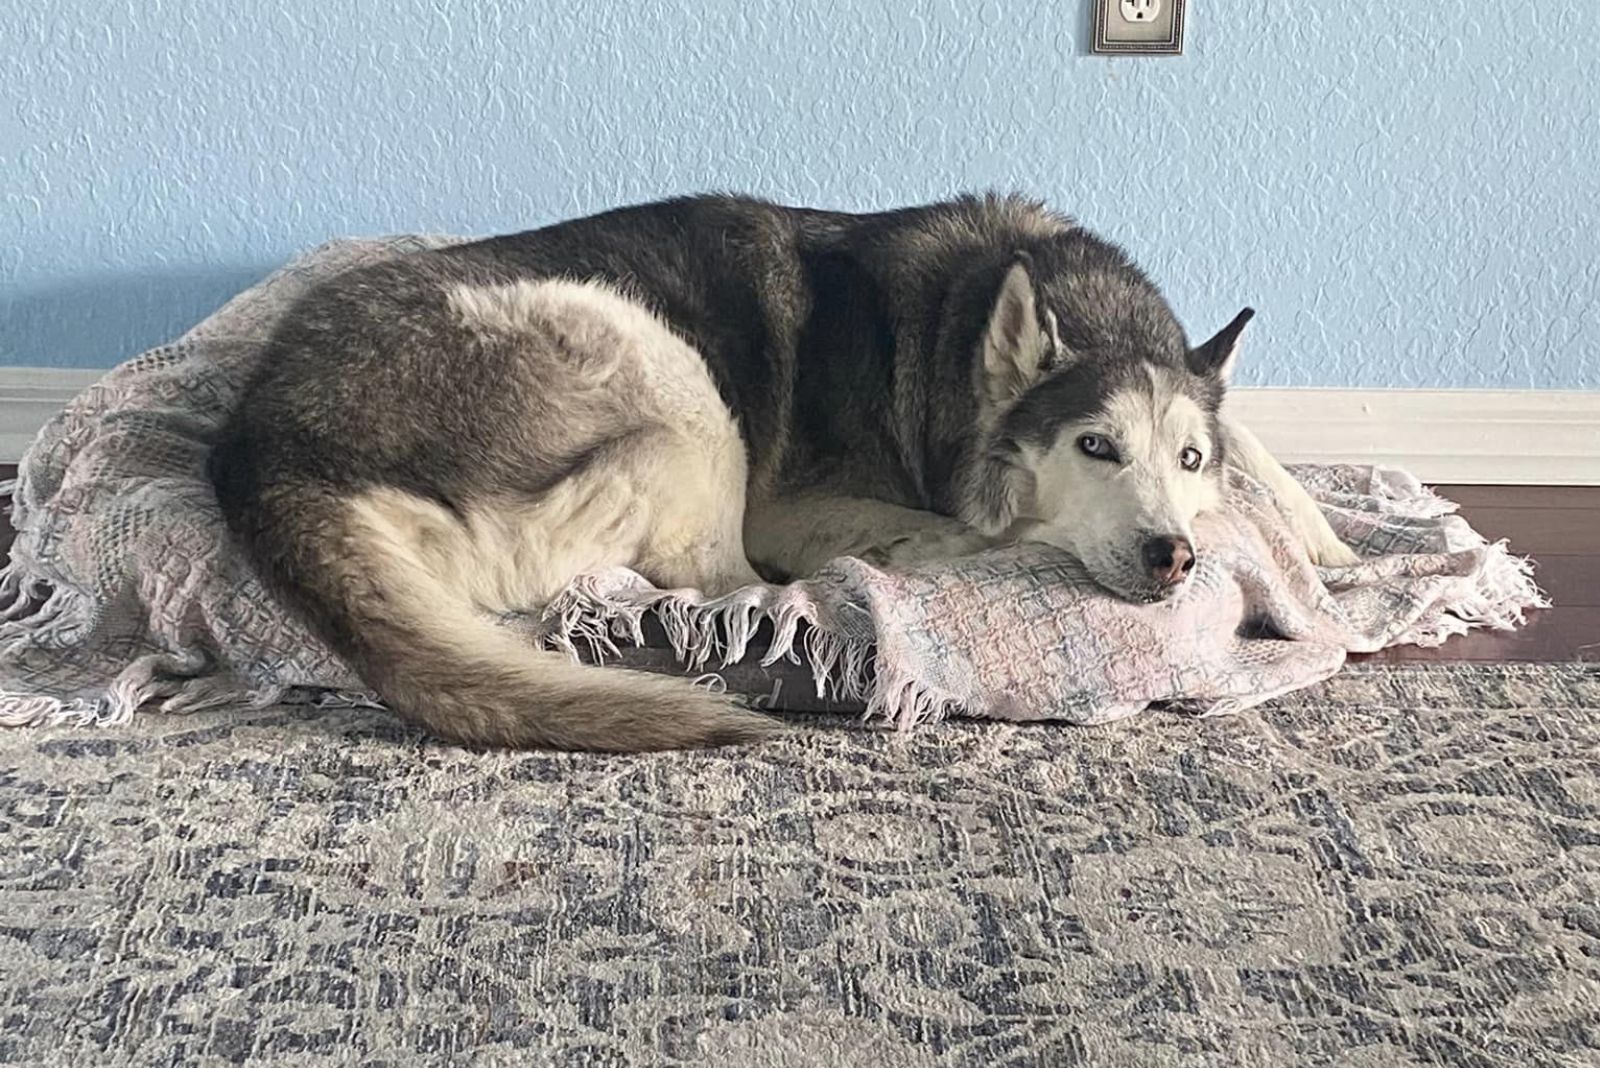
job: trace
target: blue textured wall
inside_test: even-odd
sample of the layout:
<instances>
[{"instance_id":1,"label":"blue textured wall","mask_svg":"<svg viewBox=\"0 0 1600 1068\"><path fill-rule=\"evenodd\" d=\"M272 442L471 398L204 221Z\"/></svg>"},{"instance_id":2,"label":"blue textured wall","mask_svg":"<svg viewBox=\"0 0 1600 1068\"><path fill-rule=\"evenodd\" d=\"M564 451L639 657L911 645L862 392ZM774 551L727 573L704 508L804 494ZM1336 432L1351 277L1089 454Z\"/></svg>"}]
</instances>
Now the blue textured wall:
<instances>
[{"instance_id":1,"label":"blue textured wall","mask_svg":"<svg viewBox=\"0 0 1600 1068\"><path fill-rule=\"evenodd\" d=\"M281 0L227 4L160 0L0 0L0 363L105 366L182 328L278 261L329 236L419 229L472 233L518 228L666 193L727 187L815 205L863 209L912 202L978 186L1031 190L1125 242L1162 282L1194 333L1218 327L1245 301L1261 310L1242 377L1254 384L1600 387L1600 69L1600 4L1586 0L1543 20L1525 16L1528 5L1478 0L1277 4L1271 0L1191 0L1187 55L1180 59L1088 56L1087 0L791 0L770 6L737 0L501 0Z\"/></svg>"}]
</instances>

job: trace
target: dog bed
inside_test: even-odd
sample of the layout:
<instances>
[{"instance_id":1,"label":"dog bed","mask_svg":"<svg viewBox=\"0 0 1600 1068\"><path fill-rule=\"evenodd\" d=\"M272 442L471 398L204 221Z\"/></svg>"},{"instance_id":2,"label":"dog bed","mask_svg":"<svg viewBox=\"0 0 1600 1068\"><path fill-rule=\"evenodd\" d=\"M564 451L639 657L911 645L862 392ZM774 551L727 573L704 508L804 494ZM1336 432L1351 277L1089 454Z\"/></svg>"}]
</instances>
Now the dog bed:
<instances>
[{"instance_id":1,"label":"dog bed","mask_svg":"<svg viewBox=\"0 0 1600 1068\"><path fill-rule=\"evenodd\" d=\"M550 606L502 621L536 641L595 659L684 674L747 694L761 707L795 709L845 705L898 727L947 714L1102 723L1157 705L1198 714L1235 710L1322 679L1338 670L1347 655L1401 643L1436 644L1473 627L1511 628L1543 601L1526 563L1474 533L1448 504L1401 471L1350 466L1315 466L1294 470L1364 562L1346 569L1317 570L1300 551L1270 493L1237 473L1230 474L1224 508L1196 525L1202 554L1188 588L1170 603L1133 606L1099 589L1071 557L1054 548L1025 544L918 570L889 573L856 559L839 559L808 580L785 586L754 586L712 602L687 590L661 591L622 569L582 576ZM274 322L308 286L337 272L451 239L402 237L332 242L307 254L239 296L182 338L113 369L44 427L24 458L13 491L17 539L0 583L0 725L122 722L139 709L180 712L233 702L372 703L354 673L267 592L227 536L203 467L209 442L259 359Z\"/></svg>"}]
</instances>

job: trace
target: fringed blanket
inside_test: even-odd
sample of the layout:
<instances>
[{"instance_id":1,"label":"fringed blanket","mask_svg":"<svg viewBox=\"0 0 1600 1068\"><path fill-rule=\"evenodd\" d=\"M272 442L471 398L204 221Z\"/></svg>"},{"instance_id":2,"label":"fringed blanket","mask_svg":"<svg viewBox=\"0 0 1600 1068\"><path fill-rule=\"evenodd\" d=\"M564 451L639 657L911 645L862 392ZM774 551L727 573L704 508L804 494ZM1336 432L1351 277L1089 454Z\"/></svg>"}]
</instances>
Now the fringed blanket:
<instances>
[{"instance_id":1,"label":"fringed blanket","mask_svg":"<svg viewBox=\"0 0 1600 1068\"><path fill-rule=\"evenodd\" d=\"M651 657L618 647L643 640L647 619L657 619L683 672L732 679L768 707L806 707L824 695L901 727L945 713L1100 724L1158 704L1196 713L1234 710L1327 677L1352 653L1399 643L1436 644L1477 625L1508 629L1543 602L1525 563L1478 536L1441 500L1399 471L1353 467L1298 468L1337 531L1366 558L1357 568L1319 572L1294 545L1274 501L1261 487L1234 476L1223 513L1202 520L1195 533L1203 551L1187 591L1168 604L1132 606L1100 590L1072 558L1055 549L1027 544L923 570L894 573L842 558L810 580L783 587L751 587L710 603L692 591L658 591L625 569L583 576L552 605L503 621L550 645L643 663ZM243 294L175 343L149 352L109 372L43 429L21 464L12 519L19 533L0 585L0 725L121 722L141 708L177 713L237 701L371 701L350 669L268 594L227 536L203 467L208 444L258 359L277 317L310 285L341 270L446 240L401 238L324 245Z\"/></svg>"}]
</instances>

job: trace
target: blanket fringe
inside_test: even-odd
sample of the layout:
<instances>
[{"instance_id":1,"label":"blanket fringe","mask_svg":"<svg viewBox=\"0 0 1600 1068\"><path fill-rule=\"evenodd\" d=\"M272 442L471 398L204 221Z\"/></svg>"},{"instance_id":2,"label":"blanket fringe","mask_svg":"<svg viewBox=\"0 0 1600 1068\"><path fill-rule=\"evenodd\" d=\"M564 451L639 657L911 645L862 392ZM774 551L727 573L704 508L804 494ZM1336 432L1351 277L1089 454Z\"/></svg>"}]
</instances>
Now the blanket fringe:
<instances>
[{"instance_id":1,"label":"blanket fringe","mask_svg":"<svg viewBox=\"0 0 1600 1068\"><path fill-rule=\"evenodd\" d=\"M546 610L539 629L543 644L578 659L583 648L595 662L620 654L617 639L639 647L645 643L644 616L654 614L676 659L688 670L703 672L694 682L720 693L726 686L719 674L703 671L711 664L722 670L744 659L761 625L770 624L773 637L758 663L767 668L781 661L808 666L817 699L863 705L863 719L903 730L962 712L960 702L908 674L886 675L872 640L846 632L817 611L817 602L775 596L771 588L753 587L710 602L697 603L693 591L660 591L636 582L608 585L602 576L587 576L574 583ZM769 693L753 702L771 708L781 692L781 678Z\"/></svg>"},{"instance_id":2,"label":"blanket fringe","mask_svg":"<svg viewBox=\"0 0 1600 1068\"><path fill-rule=\"evenodd\" d=\"M268 705L284 698L285 687L271 687L245 692L238 679L210 673L211 659L202 649L187 646L175 650L146 653L125 663L97 697L55 697L35 692L0 691L0 727L57 726L114 726L129 722L140 708L155 707L163 712L183 714L234 704ZM83 634L94 626L97 610L94 597L40 572L23 557L15 557L0 572L0 666L38 656L41 651L65 656L63 671L72 671L72 652L83 644Z\"/></svg>"},{"instance_id":3,"label":"blanket fringe","mask_svg":"<svg viewBox=\"0 0 1600 1068\"><path fill-rule=\"evenodd\" d=\"M1477 561L1470 582L1462 582L1433 609L1414 622L1401 640L1424 647L1434 647L1474 629L1510 630L1525 624L1527 610L1548 608L1552 602L1534 579L1535 563L1529 558L1512 553L1505 538L1491 543L1473 529L1466 520L1455 514L1457 505L1418 483L1405 502L1408 512L1443 517L1445 537L1452 548L1464 547L1472 552ZM1380 469L1390 477L1409 473Z\"/></svg>"},{"instance_id":4,"label":"blanket fringe","mask_svg":"<svg viewBox=\"0 0 1600 1068\"><path fill-rule=\"evenodd\" d=\"M1436 647L1452 637L1465 634L1474 629L1509 630L1524 625L1527 611L1551 607L1551 599L1539 587L1534 576L1536 565L1531 559L1513 554L1504 539L1491 543L1480 543L1481 566L1477 568L1470 588L1463 589L1439 608L1418 620L1405 637L1409 641L1422 647Z\"/></svg>"},{"instance_id":5,"label":"blanket fringe","mask_svg":"<svg viewBox=\"0 0 1600 1068\"><path fill-rule=\"evenodd\" d=\"M104 702L79 699L66 700L39 694L0 692L0 727L65 726L96 726L125 722L132 715L122 717L102 714Z\"/></svg>"}]
</instances>

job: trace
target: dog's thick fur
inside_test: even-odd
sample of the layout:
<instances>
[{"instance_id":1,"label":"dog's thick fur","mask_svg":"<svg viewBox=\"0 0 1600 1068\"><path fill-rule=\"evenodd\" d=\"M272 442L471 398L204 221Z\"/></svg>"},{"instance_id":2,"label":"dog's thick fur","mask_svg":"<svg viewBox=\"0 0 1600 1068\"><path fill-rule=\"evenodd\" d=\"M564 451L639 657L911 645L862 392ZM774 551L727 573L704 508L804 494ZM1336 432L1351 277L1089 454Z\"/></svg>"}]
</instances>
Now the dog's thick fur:
<instances>
[{"instance_id":1,"label":"dog's thick fur","mask_svg":"<svg viewBox=\"0 0 1600 1068\"><path fill-rule=\"evenodd\" d=\"M1182 584L1175 560L1151 568L1150 544L1187 545L1192 517L1215 501L1224 450L1292 501L1313 553L1334 562L1344 551L1309 500L1254 440L1219 414L1244 314L1210 342L1192 348L1157 289L1115 248L1031 201L987 196L868 216L793 209L747 199L706 196L637 207L353 270L313 290L287 317L213 453L212 473L225 514L266 578L396 710L443 737L471 744L630 750L729 743L763 736L770 721L673 679L585 667L531 648L491 622L494 613L540 606L583 569L630 565L658 584L722 592L766 575L798 576L843 553L894 563L971 552L1019 535L1053 541L1076 552L1102 584L1128 598L1155 600Z\"/></svg>"}]
</instances>

